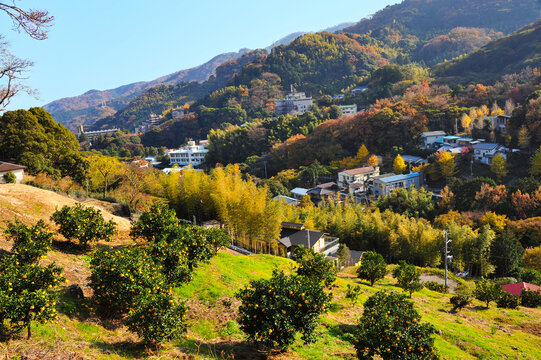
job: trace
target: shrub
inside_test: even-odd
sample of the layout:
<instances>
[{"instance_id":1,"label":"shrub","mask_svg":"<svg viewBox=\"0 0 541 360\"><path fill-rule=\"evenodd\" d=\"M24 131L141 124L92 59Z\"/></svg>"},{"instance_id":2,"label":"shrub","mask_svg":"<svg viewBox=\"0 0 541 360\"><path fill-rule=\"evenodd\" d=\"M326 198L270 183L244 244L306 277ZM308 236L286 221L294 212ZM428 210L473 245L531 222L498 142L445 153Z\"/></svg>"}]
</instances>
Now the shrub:
<instances>
[{"instance_id":1,"label":"shrub","mask_svg":"<svg viewBox=\"0 0 541 360\"><path fill-rule=\"evenodd\" d=\"M3 175L3 180L4 178L5 183L9 184L10 183L15 183L16 179L16 177L12 172L8 172Z\"/></svg>"},{"instance_id":2,"label":"shrub","mask_svg":"<svg viewBox=\"0 0 541 360\"><path fill-rule=\"evenodd\" d=\"M521 304L526 307L534 308L539 307L541 306L541 291L531 291L525 290L523 289L521 293Z\"/></svg>"},{"instance_id":3,"label":"shrub","mask_svg":"<svg viewBox=\"0 0 541 360\"><path fill-rule=\"evenodd\" d=\"M499 297L496 301L497 303L497 307L500 308L515 309L519 306L520 298L520 297L507 292L502 292Z\"/></svg>"},{"instance_id":4,"label":"shrub","mask_svg":"<svg viewBox=\"0 0 541 360\"><path fill-rule=\"evenodd\" d=\"M363 314L356 329L354 342L358 359L371 359L378 356L385 360L396 359L439 359L434 349L434 340L432 335L435 331L432 325L420 322L421 316L413 307L413 302L407 300L405 295L392 292L380 291L368 299L364 305Z\"/></svg>"},{"instance_id":5,"label":"shrub","mask_svg":"<svg viewBox=\"0 0 541 360\"><path fill-rule=\"evenodd\" d=\"M483 279L477 282L475 289L473 293L474 297L478 300L486 303L486 308L488 308L491 301L496 301L500 296L502 289L500 285L496 283L491 282L487 279Z\"/></svg>"},{"instance_id":6,"label":"shrub","mask_svg":"<svg viewBox=\"0 0 541 360\"><path fill-rule=\"evenodd\" d=\"M184 321L187 309L183 303L175 303L171 294L160 293L156 294L152 294L146 294L138 297L134 309L131 310L126 321L127 326L129 330L136 333L148 343L158 343L167 340L174 339L186 331L186 325Z\"/></svg>"},{"instance_id":7,"label":"shrub","mask_svg":"<svg viewBox=\"0 0 541 360\"><path fill-rule=\"evenodd\" d=\"M361 291L360 285L352 286L349 283L347 286L347 289L345 297L352 300L353 301L357 300L358 297Z\"/></svg>"},{"instance_id":8,"label":"shrub","mask_svg":"<svg viewBox=\"0 0 541 360\"><path fill-rule=\"evenodd\" d=\"M331 260L327 259L325 255L314 252L312 249L308 249L301 245L294 250L292 259L298 263L297 274L304 277L311 278L318 282L323 282L326 286L330 286L336 278L337 271L334 266Z\"/></svg>"},{"instance_id":9,"label":"shrub","mask_svg":"<svg viewBox=\"0 0 541 360\"><path fill-rule=\"evenodd\" d=\"M369 251L362 254L361 259L361 263L357 271L357 276L361 279L368 280L372 287L376 281L384 278L387 273L387 265L382 255L372 251Z\"/></svg>"},{"instance_id":10,"label":"shrub","mask_svg":"<svg viewBox=\"0 0 541 360\"><path fill-rule=\"evenodd\" d=\"M61 210L56 210L53 214L51 218L59 227L58 232L64 236L69 242L73 239L77 239L80 245L85 246L90 242L100 240L111 241L113 235L117 233L116 225L113 221L105 222L100 210L90 207L86 207L80 204L78 204L73 207L64 206Z\"/></svg>"},{"instance_id":11,"label":"shrub","mask_svg":"<svg viewBox=\"0 0 541 360\"><path fill-rule=\"evenodd\" d=\"M425 287L433 291L439 292L441 293L445 293L447 292L449 287L434 281L429 281L424 283L423 282L424 287Z\"/></svg>"},{"instance_id":12,"label":"shrub","mask_svg":"<svg viewBox=\"0 0 541 360\"><path fill-rule=\"evenodd\" d=\"M152 260L161 266L160 270L164 275L168 283L173 284L178 284L189 281L192 275L192 270L188 264L188 248L184 242L180 239L172 239L169 243L165 241L160 241L156 243L153 243L148 246L148 252Z\"/></svg>"},{"instance_id":13,"label":"shrub","mask_svg":"<svg viewBox=\"0 0 541 360\"><path fill-rule=\"evenodd\" d=\"M452 311L458 311L462 309L468 305L471 301L471 297L464 295L455 295L450 298L450 302L453 307Z\"/></svg>"},{"instance_id":14,"label":"shrub","mask_svg":"<svg viewBox=\"0 0 541 360\"><path fill-rule=\"evenodd\" d=\"M47 228L43 220L38 221L36 225L30 227L17 220L13 223L9 222L4 233L9 240L13 241L12 251L20 263L27 264L32 263L37 261L49 251L52 243L53 234Z\"/></svg>"},{"instance_id":15,"label":"shrub","mask_svg":"<svg viewBox=\"0 0 541 360\"><path fill-rule=\"evenodd\" d=\"M90 263L91 275L91 286L94 292L94 300L100 312L107 316L117 316L127 312L135 306L135 300L139 295L153 293L163 293L168 286L159 268L144 249L138 248L122 248L117 250L111 249L99 249L92 254Z\"/></svg>"},{"instance_id":16,"label":"shrub","mask_svg":"<svg viewBox=\"0 0 541 360\"><path fill-rule=\"evenodd\" d=\"M275 271L269 280L252 281L249 286L239 291L235 296L243 302L239 308L238 322L241 328L248 336L249 341L272 348L277 347L281 349L285 349L294 342L297 332L302 333L302 339L307 343L315 341L315 330L319 315L324 312L330 300L330 296L325 293L322 285L315 281L296 275L287 276L282 272Z\"/></svg>"},{"instance_id":17,"label":"shrub","mask_svg":"<svg viewBox=\"0 0 541 360\"><path fill-rule=\"evenodd\" d=\"M422 289L423 286L420 281L421 272L413 265L408 264L404 261L400 261L399 266L394 269L393 276L398 280L398 286L402 287L405 292L409 292L409 296L411 297L413 292Z\"/></svg>"}]
</instances>

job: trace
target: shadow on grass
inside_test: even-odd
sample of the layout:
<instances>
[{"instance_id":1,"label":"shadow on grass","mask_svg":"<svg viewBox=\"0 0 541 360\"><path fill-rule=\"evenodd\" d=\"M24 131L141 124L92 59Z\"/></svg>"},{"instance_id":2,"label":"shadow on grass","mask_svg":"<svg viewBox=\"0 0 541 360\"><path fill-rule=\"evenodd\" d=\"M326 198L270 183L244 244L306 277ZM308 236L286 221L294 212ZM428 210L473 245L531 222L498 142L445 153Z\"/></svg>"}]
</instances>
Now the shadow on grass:
<instances>
[{"instance_id":1,"label":"shadow on grass","mask_svg":"<svg viewBox=\"0 0 541 360\"><path fill-rule=\"evenodd\" d=\"M67 294L65 289L63 289L58 296L58 304L57 308L58 312L67 316L71 319L76 319L80 321L84 321L90 317L92 312L91 309L91 299L82 298L84 299L71 297Z\"/></svg>"},{"instance_id":2,"label":"shadow on grass","mask_svg":"<svg viewBox=\"0 0 541 360\"><path fill-rule=\"evenodd\" d=\"M83 246L69 241L65 241L53 240L52 243L52 248L56 250L65 254L76 255L80 255L88 253L91 249L90 246Z\"/></svg>"},{"instance_id":3,"label":"shadow on grass","mask_svg":"<svg viewBox=\"0 0 541 360\"><path fill-rule=\"evenodd\" d=\"M354 332L356 328L356 326L354 325L340 324L333 326L329 326L328 329L329 334L342 340L353 344L354 342Z\"/></svg>"},{"instance_id":4,"label":"shadow on grass","mask_svg":"<svg viewBox=\"0 0 541 360\"><path fill-rule=\"evenodd\" d=\"M145 344L141 342L121 341L112 343L108 343L101 341L96 341L92 343L92 346L98 348L103 354L108 355L117 355L122 357L133 358L145 358L155 354L158 349L157 347Z\"/></svg>"},{"instance_id":5,"label":"shadow on grass","mask_svg":"<svg viewBox=\"0 0 541 360\"><path fill-rule=\"evenodd\" d=\"M242 341L225 341L213 343L207 343L191 339L183 339L178 347L182 352L198 356L203 355L211 357L209 358L222 359L249 360L263 360L267 359L269 354L248 342ZM272 352L272 354L277 354L280 352Z\"/></svg>"}]
</instances>

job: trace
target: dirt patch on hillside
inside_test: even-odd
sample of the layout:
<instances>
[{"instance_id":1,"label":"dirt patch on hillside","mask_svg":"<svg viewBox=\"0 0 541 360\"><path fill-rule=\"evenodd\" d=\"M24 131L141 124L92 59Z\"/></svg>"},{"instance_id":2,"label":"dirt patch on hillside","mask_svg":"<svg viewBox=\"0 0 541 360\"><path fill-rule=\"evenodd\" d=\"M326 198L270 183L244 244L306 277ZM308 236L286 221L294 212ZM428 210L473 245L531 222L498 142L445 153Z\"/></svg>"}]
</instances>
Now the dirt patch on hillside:
<instances>
[{"instance_id":1,"label":"dirt patch on hillside","mask_svg":"<svg viewBox=\"0 0 541 360\"><path fill-rule=\"evenodd\" d=\"M523 324L515 326L514 329L537 336L537 337L541 337L541 324L527 323L523 323Z\"/></svg>"},{"instance_id":2,"label":"dirt patch on hillside","mask_svg":"<svg viewBox=\"0 0 541 360\"><path fill-rule=\"evenodd\" d=\"M0 184L0 226L3 226L4 222L18 220L28 224L32 224L42 219L54 230L54 224L49 219L55 210L64 206L74 206L78 201L54 192L30 186L17 184ZM104 219L108 221L112 220L117 223L119 234L116 240L122 240L126 238L129 232L130 226L130 220L119 216L113 215L111 212L113 205L108 203L96 200L91 200L82 204L94 207L102 211Z\"/></svg>"},{"instance_id":3,"label":"dirt patch on hillside","mask_svg":"<svg viewBox=\"0 0 541 360\"><path fill-rule=\"evenodd\" d=\"M444 285L446 281L439 276L435 275L421 275L420 279L422 284L431 281ZM449 287L449 292L451 293L455 293L458 285L457 282L451 279L448 279L447 283Z\"/></svg>"}]
</instances>

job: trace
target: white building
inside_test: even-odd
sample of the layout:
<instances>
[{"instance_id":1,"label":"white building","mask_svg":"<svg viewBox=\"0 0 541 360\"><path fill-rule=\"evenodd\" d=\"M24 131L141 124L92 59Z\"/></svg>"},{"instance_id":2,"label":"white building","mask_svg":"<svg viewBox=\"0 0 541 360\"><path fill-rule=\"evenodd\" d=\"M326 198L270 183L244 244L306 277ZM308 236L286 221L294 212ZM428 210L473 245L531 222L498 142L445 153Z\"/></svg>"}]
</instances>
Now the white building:
<instances>
[{"instance_id":1,"label":"white building","mask_svg":"<svg viewBox=\"0 0 541 360\"><path fill-rule=\"evenodd\" d=\"M208 141L200 141L199 145L192 141L188 141L187 145L186 145L178 150L172 151L168 153L171 165L176 164L180 166L186 166L191 164L194 167L199 166L204 163L206 154L210 151L207 149Z\"/></svg>"},{"instance_id":2,"label":"white building","mask_svg":"<svg viewBox=\"0 0 541 360\"><path fill-rule=\"evenodd\" d=\"M355 104L351 105L339 105L338 107L342 110L342 114L345 115L353 115L357 113L357 105Z\"/></svg>"},{"instance_id":3,"label":"white building","mask_svg":"<svg viewBox=\"0 0 541 360\"><path fill-rule=\"evenodd\" d=\"M305 92L295 92L295 88L291 87L291 93L287 95L285 99L280 99L275 101L275 111L277 116L281 115L290 114L302 114L307 111L311 110L313 104L312 97L306 97Z\"/></svg>"},{"instance_id":4,"label":"white building","mask_svg":"<svg viewBox=\"0 0 541 360\"><path fill-rule=\"evenodd\" d=\"M5 183L4 175L10 172L14 175L15 175L15 183L20 184L24 179L24 171L25 167L23 166L5 162L0 162L0 183Z\"/></svg>"},{"instance_id":5,"label":"white building","mask_svg":"<svg viewBox=\"0 0 541 360\"><path fill-rule=\"evenodd\" d=\"M479 143L474 145L473 146L473 159L486 165L490 165L494 156L499 153L507 160L507 155L508 149L501 145L494 143Z\"/></svg>"},{"instance_id":6,"label":"white building","mask_svg":"<svg viewBox=\"0 0 541 360\"><path fill-rule=\"evenodd\" d=\"M443 131L433 131L429 132L423 132L421 135L421 140L424 147L432 147L434 143L441 139L443 139L446 135L447 134Z\"/></svg>"},{"instance_id":7,"label":"white building","mask_svg":"<svg viewBox=\"0 0 541 360\"><path fill-rule=\"evenodd\" d=\"M338 179L337 184L341 187L347 187L351 184L356 183L365 183L368 179L372 177L379 176L380 172L378 167L367 166L369 167L364 167L347 170L342 171L338 173Z\"/></svg>"},{"instance_id":8,"label":"white building","mask_svg":"<svg viewBox=\"0 0 541 360\"><path fill-rule=\"evenodd\" d=\"M391 173L387 174L371 179L369 186L375 196L387 196L391 194L395 189L400 188L404 188L408 189L412 185L416 188L421 188L423 181L422 173L416 172L411 172L410 174L396 175Z\"/></svg>"}]
</instances>

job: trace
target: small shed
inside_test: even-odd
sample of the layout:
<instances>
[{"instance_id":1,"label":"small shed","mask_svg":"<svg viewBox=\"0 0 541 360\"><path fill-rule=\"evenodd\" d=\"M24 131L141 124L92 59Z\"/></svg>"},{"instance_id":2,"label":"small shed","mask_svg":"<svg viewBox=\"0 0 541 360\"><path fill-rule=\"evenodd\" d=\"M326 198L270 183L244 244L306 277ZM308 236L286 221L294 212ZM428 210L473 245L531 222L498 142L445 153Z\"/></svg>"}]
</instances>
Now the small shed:
<instances>
[{"instance_id":1,"label":"small shed","mask_svg":"<svg viewBox=\"0 0 541 360\"><path fill-rule=\"evenodd\" d=\"M10 163L6 162L0 162L0 183L5 183L4 176L6 174L11 172L15 177L15 183L20 184L24 179L24 171L25 167L23 166Z\"/></svg>"}]
</instances>

